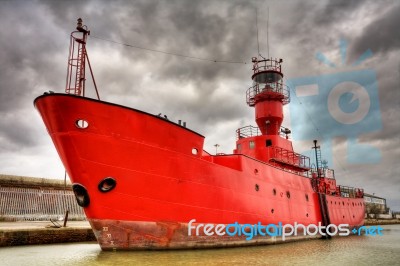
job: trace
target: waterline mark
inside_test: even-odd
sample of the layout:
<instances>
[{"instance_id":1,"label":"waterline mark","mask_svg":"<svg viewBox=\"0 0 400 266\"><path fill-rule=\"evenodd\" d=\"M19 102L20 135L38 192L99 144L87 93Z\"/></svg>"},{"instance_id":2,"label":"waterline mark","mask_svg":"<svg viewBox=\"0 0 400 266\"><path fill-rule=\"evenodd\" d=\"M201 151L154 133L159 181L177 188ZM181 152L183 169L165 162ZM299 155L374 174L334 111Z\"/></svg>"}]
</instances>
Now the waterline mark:
<instances>
[{"instance_id":1,"label":"waterline mark","mask_svg":"<svg viewBox=\"0 0 400 266\"><path fill-rule=\"evenodd\" d=\"M318 234L322 236L347 236L351 234L358 235L362 234L375 236L378 235L383 235L381 226L372 226L368 227L364 226L350 231L349 224L338 224L340 225L330 224L324 227L319 221L318 225L314 224L304 225L296 222L293 224L283 224L280 222L277 224L262 225L260 221L256 224L240 224L237 222L225 225L226 224L213 224L209 223L207 224L202 223L194 224L197 220L193 219L188 224L188 236L201 236L199 235L211 236L215 235L220 236L228 235L229 236L245 236L247 241L251 240L256 236L260 236L281 237L284 242L287 237L300 235L309 236L315 236Z\"/></svg>"}]
</instances>

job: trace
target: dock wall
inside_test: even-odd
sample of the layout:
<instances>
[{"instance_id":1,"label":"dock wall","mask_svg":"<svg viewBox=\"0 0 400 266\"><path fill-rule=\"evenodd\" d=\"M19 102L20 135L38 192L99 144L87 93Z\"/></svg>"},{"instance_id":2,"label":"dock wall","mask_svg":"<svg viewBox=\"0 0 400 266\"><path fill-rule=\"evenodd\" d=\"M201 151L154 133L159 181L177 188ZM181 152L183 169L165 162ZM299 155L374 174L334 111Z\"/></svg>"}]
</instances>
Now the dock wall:
<instances>
[{"instance_id":1,"label":"dock wall","mask_svg":"<svg viewBox=\"0 0 400 266\"><path fill-rule=\"evenodd\" d=\"M61 180L40 178L5 175L0 175L0 221L37 221L62 220L67 209L69 213L69 220L85 220L85 216L82 209L76 202L75 197L72 191L72 187L69 181L65 183Z\"/></svg>"},{"instance_id":2,"label":"dock wall","mask_svg":"<svg viewBox=\"0 0 400 266\"><path fill-rule=\"evenodd\" d=\"M26 228L6 229L0 230L0 247L25 245L44 244L64 243L71 242L76 242L95 241L96 239L89 225L87 228L64 227L60 228Z\"/></svg>"}]
</instances>

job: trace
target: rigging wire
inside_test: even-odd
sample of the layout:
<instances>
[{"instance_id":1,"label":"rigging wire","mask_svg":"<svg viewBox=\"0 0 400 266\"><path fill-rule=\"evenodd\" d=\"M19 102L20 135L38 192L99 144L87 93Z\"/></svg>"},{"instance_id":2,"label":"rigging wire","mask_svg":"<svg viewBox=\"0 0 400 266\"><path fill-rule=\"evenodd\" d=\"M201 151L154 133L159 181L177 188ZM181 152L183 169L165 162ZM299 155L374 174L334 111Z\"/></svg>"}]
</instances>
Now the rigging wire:
<instances>
[{"instance_id":1,"label":"rigging wire","mask_svg":"<svg viewBox=\"0 0 400 266\"><path fill-rule=\"evenodd\" d=\"M120 42L113 40L107 39L100 37L91 35L91 37L97 39L117 44L132 48L144 50L154 52L170 55L175 56L197 60L209 62L218 63L240 64L248 64L247 62L243 61L239 61L221 60L206 58L197 57L188 55L181 54L159 50L143 47L131 44Z\"/></svg>"},{"instance_id":2,"label":"rigging wire","mask_svg":"<svg viewBox=\"0 0 400 266\"><path fill-rule=\"evenodd\" d=\"M312 117L309 113L304 105L297 96L296 93L291 94L294 95L296 99L302 107L304 111L308 117L317 133L320 138L321 139L323 140L324 139L319 129L312 118ZM332 155L334 159L338 164L341 169L347 174L348 173L346 168L342 165L340 161L335 155L333 151L332 150Z\"/></svg>"}]
</instances>

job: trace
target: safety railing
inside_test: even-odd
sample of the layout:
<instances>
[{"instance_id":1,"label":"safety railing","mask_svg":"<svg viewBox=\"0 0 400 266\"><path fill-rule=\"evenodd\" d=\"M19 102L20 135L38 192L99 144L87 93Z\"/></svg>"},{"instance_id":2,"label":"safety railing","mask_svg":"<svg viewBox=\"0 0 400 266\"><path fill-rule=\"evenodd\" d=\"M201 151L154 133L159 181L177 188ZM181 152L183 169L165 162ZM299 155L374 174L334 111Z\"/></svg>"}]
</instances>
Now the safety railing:
<instances>
[{"instance_id":1,"label":"safety railing","mask_svg":"<svg viewBox=\"0 0 400 266\"><path fill-rule=\"evenodd\" d=\"M272 161L277 162L296 167L301 169L308 170L310 167L310 158L306 156L280 147L272 146L268 148L269 157L271 162Z\"/></svg>"},{"instance_id":2,"label":"safety railing","mask_svg":"<svg viewBox=\"0 0 400 266\"><path fill-rule=\"evenodd\" d=\"M286 104L290 102L290 91L289 87L281 82L273 82L275 83L261 84L257 83L251 87L246 91L246 101L249 106L253 106L256 104L257 98L257 97L265 99L274 99L282 101L283 104Z\"/></svg>"},{"instance_id":3,"label":"safety railing","mask_svg":"<svg viewBox=\"0 0 400 266\"><path fill-rule=\"evenodd\" d=\"M253 69L254 73L258 73L258 72L270 70L271 71L281 72L281 64L283 60L282 59L276 60L278 59L266 59L258 60L257 57L253 57L252 59L253 65Z\"/></svg>"},{"instance_id":4,"label":"safety railing","mask_svg":"<svg viewBox=\"0 0 400 266\"><path fill-rule=\"evenodd\" d=\"M338 195L342 196L340 197L357 198L363 198L364 194L364 190L360 188L357 188L345 186L337 186Z\"/></svg>"},{"instance_id":5,"label":"safety railing","mask_svg":"<svg viewBox=\"0 0 400 266\"><path fill-rule=\"evenodd\" d=\"M240 128L236 130L236 136L237 140L243 138L252 137L261 135L261 132L258 127L253 126L249 125L250 126L247 126Z\"/></svg>"}]
</instances>

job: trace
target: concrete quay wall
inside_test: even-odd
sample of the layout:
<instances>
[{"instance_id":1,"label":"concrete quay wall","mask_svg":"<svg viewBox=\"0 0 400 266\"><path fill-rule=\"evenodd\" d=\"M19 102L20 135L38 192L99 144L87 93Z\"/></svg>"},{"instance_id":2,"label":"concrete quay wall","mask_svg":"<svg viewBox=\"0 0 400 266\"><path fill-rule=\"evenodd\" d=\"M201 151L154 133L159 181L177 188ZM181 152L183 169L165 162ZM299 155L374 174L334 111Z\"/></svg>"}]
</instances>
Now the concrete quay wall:
<instances>
[{"instance_id":1,"label":"concrete quay wall","mask_svg":"<svg viewBox=\"0 0 400 266\"><path fill-rule=\"evenodd\" d=\"M46 244L61 243L94 241L96 240L93 232L88 222L86 221L76 221L68 222L67 227L55 228L50 222L0 222L0 247L24 245Z\"/></svg>"}]
</instances>

